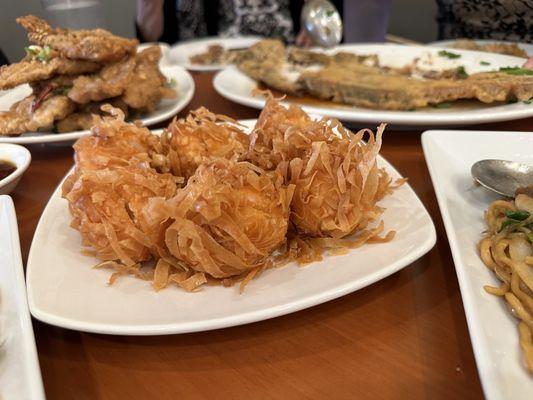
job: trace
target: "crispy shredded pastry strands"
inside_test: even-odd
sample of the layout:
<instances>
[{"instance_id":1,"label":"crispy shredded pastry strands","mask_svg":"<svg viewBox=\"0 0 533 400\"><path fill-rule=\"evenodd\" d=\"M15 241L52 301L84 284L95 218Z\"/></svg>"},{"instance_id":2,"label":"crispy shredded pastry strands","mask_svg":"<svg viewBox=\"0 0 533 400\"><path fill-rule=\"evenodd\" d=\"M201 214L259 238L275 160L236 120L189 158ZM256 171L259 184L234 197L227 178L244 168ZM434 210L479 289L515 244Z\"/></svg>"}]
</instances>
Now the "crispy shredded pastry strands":
<instances>
[{"instance_id":1,"label":"crispy shredded pastry strands","mask_svg":"<svg viewBox=\"0 0 533 400\"><path fill-rule=\"evenodd\" d=\"M340 238L352 234L358 229L363 229L371 222L376 220L383 210L375 205L378 201L391 191L391 180L385 171L377 167L376 161L381 145L381 138L385 125L380 125L375 135L370 129L363 129L355 134L345 129L339 121L326 119L314 121L300 108L292 105L287 109L271 97L260 116L251 138L249 159L254 163L266 169L275 169L281 173L286 183L295 184L295 191L291 207L291 219L300 233L310 236ZM368 142L362 141L365 134L369 136Z\"/></svg>"},{"instance_id":2,"label":"crispy shredded pastry strands","mask_svg":"<svg viewBox=\"0 0 533 400\"><path fill-rule=\"evenodd\" d=\"M238 126L237 122L228 117L211 113L206 108L202 107L190 113L185 119L174 119L164 132L161 139L171 164L172 171L175 175L184 177L188 179L196 170L201 163L217 158L240 159L247 152L248 138Z\"/></svg>"},{"instance_id":3,"label":"crispy shredded pastry strands","mask_svg":"<svg viewBox=\"0 0 533 400\"><path fill-rule=\"evenodd\" d=\"M204 272L215 278L225 278L243 273L268 262L272 252L285 242L289 216L289 209L293 188L283 186L281 177L263 171L247 162L233 162L222 158L212 162L200 165L184 189L180 190L176 196L165 203L167 214L162 218L172 222L165 232L165 242L171 254L197 271Z\"/></svg>"},{"instance_id":4,"label":"crispy shredded pastry strands","mask_svg":"<svg viewBox=\"0 0 533 400\"><path fill-rule=\"evenodd\" d=\"M533 374L533 345L532 341L533 329L533 198L523 194L519 194L514 201L507 201L499 200L492 203L485 214L485 218L489 229L486 235L479 243L480 256L487 267L492 270L502 283L500 287L484 286L487 292L504 298L512 314L520 320L518 328L520 344L524 357L525 365L529 372Z\"/></svg>"},{"instance_id":5,"label":"crispy shredded pastry strands","mask_svg":"<svg viewBox=\"0 0 533 400\"><path fill-rule=\"evenodd\" d=\"M401 179L393 185L387 173L376 165L384 124L374 133L366 128L354 134L347 130L337 120L323 119L315 122L297 106L286 108L270 97L250 137L244 134L236 121L201 108L182 119L173 121L160 138L137 125L125 123L122 112L107 105L102 109L112 115L97 118L91 136L80 139L75 145L76 168L63 184L63 197L68 200L74 228L80 232L83 245L89 247L102 262L95 267L113 269L109 284L124 275L131 275L151 282L156 292L172 284L193 292L205 284L233 285L240 281L240 291L267 269L295 261L302 265L321 260L325 251L332 255L343 254L366 243L380 243L393 240L395 231L386 232L384 223L378 219L384 210L376 203L406 181Z\"/></svg>"}]
</instances>

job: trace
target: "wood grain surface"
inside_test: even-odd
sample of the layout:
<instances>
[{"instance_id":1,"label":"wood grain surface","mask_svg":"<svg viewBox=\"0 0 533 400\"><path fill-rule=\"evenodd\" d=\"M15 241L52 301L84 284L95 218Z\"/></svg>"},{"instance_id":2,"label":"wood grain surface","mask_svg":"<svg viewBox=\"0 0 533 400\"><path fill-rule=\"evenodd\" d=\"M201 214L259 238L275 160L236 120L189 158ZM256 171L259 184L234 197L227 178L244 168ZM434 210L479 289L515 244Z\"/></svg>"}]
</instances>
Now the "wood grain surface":
<instances>
[{"instance_id":1,"label":"wood grain surface","mask_svg":"<svg viewBox=\"0 0 533 400\"><path fill-rule=\"evenodd\" d=\"M33 321L44 385L48 399L402 399L478 399L483 397L476 368L459 289L448 243L420 142L421 131L387 130L381 153L405 176L430 213L437 228L437 244L428 254L399 272L373 285L333 301L289 315L243 326L202 333L149 337L110 336L75 332ZM23 258L25 262L36 226L50 195L73 163L71 147L31 145L32 163L13 194L19 225ZM215 112L238 118L256 118L259 112L230 102L217 94L212 87L213 73L195 73L196 93L191 103L179 116L183 116L190 110L203 105ZM532 119L475 127L471 129L530 130Z\"/></svg>"}]
</instances>

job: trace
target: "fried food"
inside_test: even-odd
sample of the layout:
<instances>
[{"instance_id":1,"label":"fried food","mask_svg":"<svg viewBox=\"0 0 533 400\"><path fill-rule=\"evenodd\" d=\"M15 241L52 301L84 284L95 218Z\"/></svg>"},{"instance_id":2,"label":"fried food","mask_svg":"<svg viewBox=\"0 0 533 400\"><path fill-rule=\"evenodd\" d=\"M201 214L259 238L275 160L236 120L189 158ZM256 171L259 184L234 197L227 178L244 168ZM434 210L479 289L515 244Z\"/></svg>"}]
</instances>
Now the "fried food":
<instances>
[{"instance_id":1,"label":"fried food","mask_svg":"<svg viewBox=\"0 0 533 400\"><path fill-rule=\"evenodd\" d=\"M154 136L146 129L122 122L124 117L119 110L114 110L117 119L103 117L92 131L92 135L81 139L75 144L76 162L75 170L65 181L62 188L63 197L69 202L69 209L72 216L72 227L80 232L83 245L92 247L96 252L97 257L102 260L120 261L124 266L131 267L140 262L149 260L154 256L160 258L166 255L163 245L165 223L155 223L143 210L149 199L160 197L164 199L172 197L175 193L180 179L165 172L164 157L156 151L160 151L158 138Z\"/></svg>"},{"instance_id":2,"label":"fried food","mask_svg":"<svg viewBox=\"0 0 533 400\"><path fill-rule=\"evenodd\" d=\"M130 165L136 166L145 165L160 172L166 173L170 170L169 163L164 155L159 137L155 136L146 128L124 122L124 115L122 111L107 104L101 107L105 113L111 113L113 117L97 117L97 122L91 130L91 135L78 140L74 145L76 165L85 170L90 169L99 169Z\"/></svg>"},{"instance_id":3,"label":"fried food","mask_svg":"<svg viewBox=\"0 0 533 400\"><path fill-rule=\"evenodd\" d=\"M101 108L105 103L121 110L127 119L128 113L128 107L124 102L120 96L119 98L108 99L102 102L88 103L84 105L78 106L76 111L64 118L56 122L56 129L59 133L66 132L72 132L82 130L88 130L98 121L97 116L101 116L105 113Z\"/></svg>"},{"instance_id":4,"label":"fried food","mask_svg":"<svg viewBox=\"0 0 533 400\"><path fill-rule=\"evenodd\" d=\"M318 121L313 120L299 108L294 105L286 108L270 98L259 118L252 135L250 161L269 169L275 168L284 177L285 183L295 185L295 190L291 205L291 220L301 234L313 237L330 237L336 239L345 237L365 228L379 217L383 210L375 204L391 191L390 185L391 180L387 173L376 165L376 161L381 145L381 138L385 125L381 125L375 134L369 129L361 130L355 134L345 129L338 121L325 119ZM366 133L370 137L366 143L362 140Z\"/></svg>"},{"instance_id":5,"label":"fried food","mask_svg":"<svg viewBox=\"0 0 533 400\"><path fill-rule=\"evenodd\" d=\"M56 120L63 119L75 109L74 103L65 95L53 95L39 102L39 107L35 109L37 99L35 95L31 95L12 105L9 111L0 112L0 136L5 135L5 136L18 135L25 132L36 132L40 130L47 130L52 129Z\"/></svg>"},{"instance_id":6,"label":"fried food","mask_svg":"<svg viewBox=\"0 0 533 400\"><path fill-rule=\"evenodd\" d=\"M215 114L202 107L189 114L186 118L172 121L162 136L162 142L165 146L173 173L188 179L196 170L201 163L218 158L241 160L247 152L248 144L248 138L237 125L235 121L225 116Z\"/></svg>"},{"instance_id":7,"label":"fried food","mask_svg":"<svg viewBox=\"0 0 533 400\"><path fill-rule=\"evenodd\" d=\"M153 111L158 103L164 98L174 98L176 95L176 91L166 86L167 80L160 70L158 64L161 57L161 50L159 46L151 46L136 55L136 65L130 80L135 83L126 86L122 99L129 106L141 112L149 112Z\"/></svg>"},{"instance_id":8,"label":"fried food","mask_svg":"<svg viewBox=\"0 0 533 400\"><path fill-rule=\"evenodd\" d=\"M224 278L245 273L255 268L266 267L272 252L285 242L289 216L289 206L292 194L292 187L284 187L280 178L248 163L230 161L222 158L205 164L200 165L184 189L180 190L174 198L169 200L167 205L172 223L165 232L165 242L171 254L197 271L206 273L215 278Z\"/></svg>"},{"instance_id":9,"label":"fried food","mask_svg":"<svg viewBox=\"0 0 533 400\"><path fill-rule=\"evenodd\" d=\"M189 61L193 64L204 65L223 65L231 63L236 62L243 53L243 49L225 49L223 46L216 44L212 45L209 45L205 51L194 55L189 57Z\"/></svg>"},{"instance_id":10,"label":"fried food","mask_svg":"<svg viewBox=\"0 0 533 400\"><path fill-rule=\"evenodd\" d=\"M437 79L421 79L411 76L406 76L406 71L414 71L410 66L407 70L380 67L373 56L358 56L345 53L336 55L314 54L300 50L286 50L281 42L273 40L264 40L251 47L247 53L238 64L239 69L251 77L277 90L297 96L307 94L317 98L334 102L369 108L392 110L409 110L461 99L476 99L484 103L491 103L500 101L527 100L533 97L533 76L513 74L498 71L479 73L468 76L462 69L460 73L427 74L423 77Z\"/></svg>"},{"instance_id":11,"label":"fried food","mask_svg":"<svg viewBox=\"0 0 533 400\"><path fill-rule=\"evenodd\" d=\"M176 97L176 91L167 85L167 80L160 70L158 63L161 56L160 48L156 45L136 54L137 41L118 37L100 29L79 31L75 30L52 29L44 20L30 15L16 20L28 30L30 40L40 45L32 45L26 48L27 55L21 62L0 68L0 90L12 88L21 84L29 83L33 97L13 105L10 111L0 113L0 135L18 135L28 132L44 131L53 129L61 133L89 129L95 121L93 117L102 114L100 106L107 103L122 110L124 115L137 115L154 111L162 99L172 98ZM63 96L68 98L56 98L52 100L52 96Z\"/></svg>"},{"instance_id":12,"label":"fried food","mask_svg":"<svg viewBox=\"0 0 533 400\"><path fill-rule=\"evenodd\" d=\"M210 65L221 64L225 63L224 57L226 52L223 46L214 44L216 45L209 45L205 52L199 53L194 55L189 58L190 62L194 64L205 65Z\"/></svg>"},{"instance_id":13,"label":"fried food","mask_svg":"<svg viewBox=\"0 0 533 400\"><path fill-rule=\"evenodd\" d=\"M238 68L250 77L266 84L270 87L291 94L301 94L302 86L297 80L302 69L297 65L286 62L287 56L285 47L281 41L270 39L265 39L251 46L245 53L246 53L237 64Z\"/></svg>"},{"instance_id":14,"label":"fried food","mask_svg":"<svg viewBox=\"0 0 533 400\"><path fill-rule=\"evenodd\" d=\"M97 102L105 99L119 96L123 94L127 86L133 84L132 80L136 63L135 57L127 57L127 58L105 66L98 73L87 76L83 75L74 80L72 88L69 91L68 96L77 103L82 104L90 102Z\"/></svg>"},{"instance_id":15,"label":"fried food","mask_svg":"<svg viewBox=\"0 0 533 400\"><path fill-rule=\"evenodd\" d=\"M161 138L151 135L147 129L123 122L122 112L105 104L104 111L115 113L115 118L98 117L91 136L81 139L74 145L76 165L74 173L63 184L63 197L68 200L74 228L80 232L83 244L92 248L101 262L98 266L114 269L110 282L127 273L151 281L155 291L174 283L186 290L192 291L209 282L228 286L240 281L240 291L264 270L293 261L307 263L321 259L325 249L337 254L363 244L390 241L395 231L379 236L385 229L382 221L374 226L383 210L376 203L394 188L386 172L376 165L383 127L374 135L369 129L352 134L334 120L314 121L297 106L286 108L271 98L256 125L249 145L236 123L230 118L199 109L183 120L174 121ZM362 140L365 134L369 136L368 144Z\"/></svg>"},{"instance_id":16,"label":"fried food","mask_svg":"<svg viewBox=\"0 0 533 400\"><path fill-rule=\"evenodd\" d=\"M525 58L528 58L528 54L516 43L493 43L479 44L472 40L461 39L463 40L458 40L449 47L459 49L471 50L488 52L493 53L502 54Z\"/></svg>"},{"instance_id":17,"label":"fried food","mask_svg":"<svg viewBox=\"0 0 533 400\"><path fill-rule=\"evenodd\" d=\"M55 57L44 63L35 59L25 59L20 62L0 67L0 89L3 90L12 88L25 83L30 83L49 79L58 75L76 75L95 72L102 68L100 64L91 61L75 60L59 57Z\"/></svg>"},{"instance_id":18,"label":"fried food","mask_svg":"<svg viewBox=\"0 0 533 400\"><path fill-rule=\"evenodd\" d=\"M32 15L20 17L15 20L28 31L28 37L30 41L42 46L48 46L57 51L67 58L78 60L86 60L100 62L110 62L117 61L128 55L134 54L139 41L132 39L128 39L116 36L109 32L103 29L85 30L72 30L56 28L54 29L44 20Z\"/></svg>"},{"instance_id":19,"label":"fried food","mask_svg":"<svg viewBox=\"0 0 533 400\"><path fill-rule=\"evenodd\" d=\"M504 298L509 310L519 321L518 327L520 344L524 356L525 366L529 372L533 373L533 262L533 247L532 243L533 233L533 198L525 194L518 194L513 201L498 200L490 204L485 216L488 230L479 244L479 249L481 258L485 264L501 282L501 287L484 286L486 292Z\"/></svg>"},{"instance_id":20,"label":"fried food","mask_svg":"<svg viewBox=\"0 0 533 400\"><path fill-rule=\"evenodd\" d=\"M330 100L335 102L370 108L393 110L410 110L444 102L462 99L476 99L484 103L492 103L497 101L528 100L533 96L533 76L520 76L499 72L490 72L474 74L464 79L455 79L419 80L405 76L391 75L376 68L357 65L334 64L317 71L303 72L299 79L308 94L326 100Z\"/></svg>"}]
</instances>

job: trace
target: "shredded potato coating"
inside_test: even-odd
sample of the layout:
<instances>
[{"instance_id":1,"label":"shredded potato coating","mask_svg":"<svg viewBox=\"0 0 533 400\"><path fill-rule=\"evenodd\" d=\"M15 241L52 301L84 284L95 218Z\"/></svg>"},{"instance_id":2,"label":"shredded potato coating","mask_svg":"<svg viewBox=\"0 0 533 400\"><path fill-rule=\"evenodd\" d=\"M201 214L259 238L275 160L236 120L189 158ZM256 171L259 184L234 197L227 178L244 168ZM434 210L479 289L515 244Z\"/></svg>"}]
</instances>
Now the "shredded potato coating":
<instances>
[{"instance_id":1,"label":"shredded potato coating","mask_svg":"<svg viewBox=\"0 0 533 400\"><path fill-rule=\"evenodd\" d=\"M296 105L286 108L270 97L250 137L242 132L236 121L201 108L182 119L173 121L160 138L134 124L126 124L121 111L104 105L104 110L113 115L98 118L90 136L81 139L74 145L76 165L74 171L63 183L63 196L69 203L73 228L79 231L82 241L101 262L95 267L113 269L109 284L126 274L149 281L157 292L172 284L193 292L206 283L230 286L239 281L241 291L265 270L294 261L302 265L322 259L325 250L332 256L366 244L392 241L395 231L386 232L384 223L378 219L384 210L376 203L405 181L392 185L387 172L376 165L384 124L379 127L376 134L368 129L353 133L343 128L339 121L326 119L314 121Z\"/></svg>"},{"instance_id":2,"label":"shredded potato coating","mask_svg":"<svg viewBox=\"0 0 533 400\"><path fill-rule=\"evenodd\" d=\"M268 174L253 165L243 162L238 163L222 159L213 162L200 165L185 187L166 204L172 224L168 227L165 237L166 244L172 255L185 262L194 270L207 273L216 278L226 278L265 264L269 259L272 252L285 242L289 216L289 207L293 186L283 187L281 178L275 174Z\"/></svg>"},{"instance_id":3,"label":"shredded potato coating","mask_svg":"<svg viewBox=\"0 0 533 400\"><path fill-rule=\"evenodd\" d=\"M172 171L175 175L182 176L188 179L201 163L217 158L240 159L246 153L248 145L248 137L239 128L236 122L226 116L213 114L204 108L191 112L186 118L172 121L163 134L162 141L165 146L172 167Z\"/></svg>"},{"instance_id":4,"label":"shredded potato coating","mask_svg":"<svg viewBox=\"0 0 533 400\"><path fill-rule=\"evenodd\" d=\"M379 127L376 135L369 129L361 130L355 134L343 128L339 121L324 119L315 122L297 106L284 107L271 98L268 102L259 119L252 135L249 157L251 161L268 169L277 169L284 177L286 183L295 184L295 191L291 207L291 220L302 234L315 237L342 238L364 228L379 217L383 210L375 204L387 194L391 192L390 184L391 180L385 171L377 167L376 160L381 144L381 138L385 125ZM365 133L370 137L367 143L362 140Z\"/></svg>"},{"instance_id":5,"label":"shredded potato coating","mask_svg":"<svg viewBox=\"0 0 533 400\"><path fill-rule=\"evenodd\" d=\"M119 119L103 119L92 131L92 135L80 139L74 146L76 153L76 163L74 171L65 181L62 188L63 197L69 201L69 208L73 218L71 226L80 232L83 245L93 247L101 260L118 260L127 266L150 259L152 254L166 253L162 245L164 225L153 225L150 216L142 212L148 199L155 197L169 198L174 195L181 179L167 173L161 173L151 166L155 164L164 166L165 162L158 153L158 139L147 130L125 123L119 114Z\"/></svg>"}]
</instances>

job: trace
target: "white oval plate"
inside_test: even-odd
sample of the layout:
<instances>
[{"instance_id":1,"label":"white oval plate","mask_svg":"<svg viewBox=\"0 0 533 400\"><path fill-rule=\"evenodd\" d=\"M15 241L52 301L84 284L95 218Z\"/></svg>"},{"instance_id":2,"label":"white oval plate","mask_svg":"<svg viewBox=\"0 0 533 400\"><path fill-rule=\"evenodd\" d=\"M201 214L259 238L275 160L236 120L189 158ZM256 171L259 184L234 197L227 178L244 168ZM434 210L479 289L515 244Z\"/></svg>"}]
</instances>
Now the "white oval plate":
<instances>
[{"instance_id":1,"label":"white oval plate","mask_svg":"<svg viewBox=\"0 0 533 400\"><path fill-rule=\"evenodd\" d=\"M491 202L502 198L474 183L470 172L472 164L482 159L505 159L533 165L533 132L463 131L425 131L422 136L422 144L452 253L473 348L479 373L486 398L490 400L518 399L531 399L533 392L533 379L523 365L516 318L511 315L503 299L488 293L482 288L486 285L499 286L500 282L481 260L476 246L487 228L483 216Z\"/></svg>"},{"instance_id":2,"label":"white oval plate","mask_svg":"<svg viewBox=\"0 0 533 400\"><path fill-rule=\"evenodd\" d=\"M177 95L175 99L168 99L164 100L159 104L154 112L148 114L142 115L139 119L145 127L165 120L173 116L186 107L194 95L195 87L194 80L188 71L178 66L171 66L169 67L161 67L162 73L169 79L174 79L177 83ZM51 143L72 141L89 134L89 130L64 133L45 132L33 133L27 133L17 137L0 136L0 143L32 144L37 143ZM0 111L8 110L13 103L29 95L31 91L28 85L22 85L5 93L0 99Z\"/></svg>"},{"instance_id":3,"label":"white oval plate","mask_svg":"<svg viewBox=\"0 0 533 400\"><path fill-rule=\"evenodd\" d=\"M480 45L489 44L515 44L522 48L530 57L533 57L533 44L529 43L517 42L508 41L488 40L482 40L476 39L475 42ZM432 42L427 44L427 46L434 47L447 48L451 46L457 42L457 40L444 40Z\"/></svg>"},{"instance_id":4,"label":"white oval plate","mask_svg":"<svg viewBox=\"0 0 533 400\"><path fill-rule=\"evenodd\" d=\"M227 65L220 65L216 64L212 65L206 65L194 64L190 62L189 58L195 55L206 51L208 46L217 44L222 46L226 49L237 49L249 47L263 38L256 36L244 36L242 37L227 38L219 37L212 37L182 42L171 47L168 53L168 61L174 65L179 65L189 70L196 71L214 71L222 69Z\"/></svg>"},{"instance_id":5,"label":"white oval plate","mask_svg":"<svg viewBox=\"0 0 533 400\"><path fill-rule=\"evenodd\" d=\"M0 322L0 398L5 399L45 399L32 325L26 295L26 291L17 224L17 220L12 199L5 195L0 195Z\"/></svg>"},{"instance_id":6,"label":"white oval plate","mask_svg":"<svg viewBox=\"0 0 533 400\"><path fill-rule=\"evenodd\" d=\"M476 102L472 109L466 109L452 103L451 107L443 109L427 109L415 111L392 111L371 109L333 104L329 107L300 104L302 108L309 113L337 118L344 121L370 123L375 124L385 122L396 125L419 126L456 126L519 119L533 116L533 104L517 103L492 106ZM377 54L384 65L400 67L411 62L415 57L425 57L430 54L436 65L444 69L463 65L467 73L472 73L492 70L507 66L522 66L526 59L502 55L460 50L453 51L461 54L461 58L452 60L437 55L439 49L417 46L410 46L387 44L380 45L341 45L329 52L346 51L358 54ZM262 96L253 96L251 92L257 87L257 82L250 78L233 66L229 66L216 75L213 82L216 91L224 97L237 103L251 107L260 109L264 107L265 101ZM480 65L481 61L491 62L489 66Z\"/></svg>"},{"instance_id":7,"label":"white oval plate","mask_svg":"<svg viewBox=\"0 0 533 400\"><path fill-rule=\"evenodd\" d=\"M397 233L393 241L381 244L369 244L340 256L326 257L322 260L301 268L293 263L281 268L268 270L249 284L243 294L239 294L238 287L209 286L194 294L172 287L156 293L148 282L129 277L118 279L111 288L106 284L111 272L92 268L98 261L80 253L81 246L79 233L70 227L70 216L66 200L62 199L60 186L56 189L42 215L34 236L27 265L27 279L28 297L31 313L40 321L66 328L90 332L127 335L157 335L203 331L255 322L301 310L353 292L388 276L415 261L434 246L436 238L434 225L423 205L409 185L404 185L381 203L386 209L383 218L387 230L394 229ZM380 156L379 164L387 169L394 179L400 178L399 173ZM253 120L247 122L248 127L256 124Z\"/></svg>"}]
</instances>

